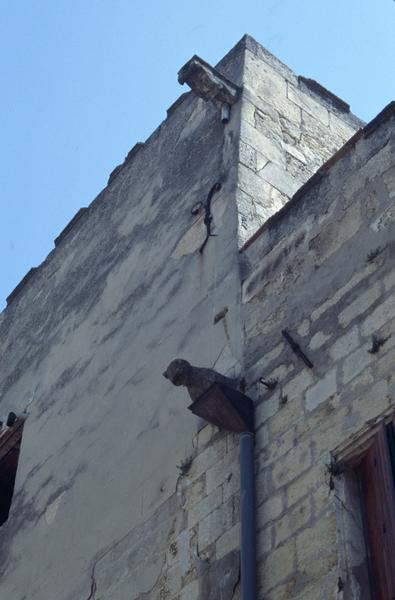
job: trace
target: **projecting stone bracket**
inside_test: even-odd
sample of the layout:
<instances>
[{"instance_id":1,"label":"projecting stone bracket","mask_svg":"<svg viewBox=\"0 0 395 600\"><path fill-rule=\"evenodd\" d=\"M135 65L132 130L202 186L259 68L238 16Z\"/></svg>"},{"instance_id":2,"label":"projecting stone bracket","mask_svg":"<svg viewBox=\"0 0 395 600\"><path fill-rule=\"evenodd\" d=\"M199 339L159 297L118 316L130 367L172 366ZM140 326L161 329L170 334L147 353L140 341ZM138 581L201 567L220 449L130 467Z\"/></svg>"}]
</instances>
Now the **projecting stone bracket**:
<instances>
[{"instance_id":1,"label":"projecting stone bracket","mask_svg":"<svg viewBox=\"0 0 395 600\"><path fill-rule=\"evenodd\" d=\"M181 85L187 83L194 92L198 96L206 101L210 101L221 110L224 104L231 106L237 102L240 96L241 89L223 76L215 69L195 54L180 70L178 74L178 80Z\"/></svg>"}]
</instances>

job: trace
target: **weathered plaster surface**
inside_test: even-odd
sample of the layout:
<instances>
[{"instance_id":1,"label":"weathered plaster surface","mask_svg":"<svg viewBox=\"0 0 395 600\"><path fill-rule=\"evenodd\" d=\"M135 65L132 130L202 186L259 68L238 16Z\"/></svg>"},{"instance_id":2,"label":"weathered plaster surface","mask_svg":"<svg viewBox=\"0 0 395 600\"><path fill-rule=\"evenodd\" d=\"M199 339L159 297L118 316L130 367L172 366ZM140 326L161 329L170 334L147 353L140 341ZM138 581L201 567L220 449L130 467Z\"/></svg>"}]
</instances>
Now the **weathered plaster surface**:
<instances>
[{"instance_id":1,"label":"weathered plaster surface","mask_svg":"<svg viewBox=\"0 0 395 600\"><path fill-rule=\"evenodd\" d=\"M228 373L240 372L241 348L236 206L235 201L237 148L238 108L234 106L232 122L225 129L215 108L190 94L112 178L110 183L59 244L1 316L1 411L29 409L12 513L0 533L2 582L1 596L18 600L63 600L90 597L92 565L105 553L104 561L113 561L121 545L127 545L129 571L124 583L121 576L97 572L97 598L149 598L160 592L159 574L164 570L164 551L175 528L183 528L184 511L175 494L179 472L176 466L192 453L192 440L199 423L186 409L188 399L161 376L171 359L181 356L200 366L215 366ZM195 239L205 233L204 223L191 215L191 207L199 200L204 200L215 181L223 183L212 207L216 237L211 237L202 256L196 250ZM237 80L240 76L237 56L222 65L224 72ZM214 316L227 305L227 320L215 325ZM232 563L236 576L239 567Z\"/></svg>"}]
</instances>

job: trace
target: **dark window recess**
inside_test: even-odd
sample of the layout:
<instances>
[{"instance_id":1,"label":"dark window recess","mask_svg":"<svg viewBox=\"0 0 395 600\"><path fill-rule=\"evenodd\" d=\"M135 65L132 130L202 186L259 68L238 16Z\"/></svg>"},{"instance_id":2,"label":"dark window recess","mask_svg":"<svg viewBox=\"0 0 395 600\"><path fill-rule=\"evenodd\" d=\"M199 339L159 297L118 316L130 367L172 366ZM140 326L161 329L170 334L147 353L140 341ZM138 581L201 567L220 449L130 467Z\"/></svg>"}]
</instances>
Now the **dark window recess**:
<instances>
[{"instance_id":1,"label":"dark window recess","mask_svg":"<svg viewBox=\"0 0 395 600\"><path fill-rule=\"evenodd\" d=\"M390 424L382 425L369 449L362 457L358 470L360 481L368 556L372 588L372 597L376 600L395 600L395 439L395 416Z\"/></svg>"},{"instance_id":2,"label":"dark window recess","mask_svg":"<svg viewBox=\"0 0 395 600\"><path fill-rule=\"evenodd\" d=\"M22 435L24 423L24 419L16 418L11 427L0 430L0 527L7 521L11 506L19 458Z\"/></svg>"}]
</instances>

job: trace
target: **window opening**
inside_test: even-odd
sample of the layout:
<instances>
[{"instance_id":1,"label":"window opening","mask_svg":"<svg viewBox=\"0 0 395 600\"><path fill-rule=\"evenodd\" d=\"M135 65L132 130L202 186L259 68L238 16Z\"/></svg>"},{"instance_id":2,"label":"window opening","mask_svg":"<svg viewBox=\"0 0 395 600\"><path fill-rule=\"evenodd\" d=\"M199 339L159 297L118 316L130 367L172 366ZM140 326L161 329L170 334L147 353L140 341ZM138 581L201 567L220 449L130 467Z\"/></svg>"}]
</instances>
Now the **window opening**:
<instances>
[{"instance_id":1,"label":"window opening","mask_svg":"<svg viewBox=\"0 0 395 600\"><path fill-rule=\"evenodd\" d=\"M366 600L395 600L395 415L389 411L365 426L361 432L345 442L333 452L332 456L340 474L336 479L335 495L339 537L340 564L349 597L356 597Z\"/></svg>"},{"instance_id":2,"label":"window opening","mask_svg":"<svg viewBox=\"0 0 395 600\"><path fill-rule=\"evenodd\" d=\"M378 600L395 599L395 490L393 446L394 438L394 429L393 422L382 425L374 438L372 445L362 457L358 469L361 486L362 505L364 520L370 570L374 592L374 597Z\"/></svg>"},{"instance_id":3,"label":"window opening","mask_svg":"<svg viewBox=\"0 0 395 600\"><path fill-rule=\"evenodd\" d=\"M19 459L24 422L24 417L18 417L15 413L9 413L6 425L0 425L0 526L2 526L8 519L13 497L15 482Z\"/></svg>"}]
</instances>

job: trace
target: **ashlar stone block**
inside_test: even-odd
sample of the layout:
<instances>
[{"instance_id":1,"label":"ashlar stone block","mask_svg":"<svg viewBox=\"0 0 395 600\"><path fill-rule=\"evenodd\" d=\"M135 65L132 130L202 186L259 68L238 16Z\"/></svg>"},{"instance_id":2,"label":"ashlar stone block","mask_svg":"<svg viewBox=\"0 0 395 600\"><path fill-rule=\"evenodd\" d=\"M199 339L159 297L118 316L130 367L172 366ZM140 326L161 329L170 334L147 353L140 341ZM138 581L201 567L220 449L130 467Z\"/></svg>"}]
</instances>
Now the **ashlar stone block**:
<instances>
[{"instance_id":1,"label":"ashlar stone block","mask_svg":"<svg viewBox=\"0 0 395 600\"><path fill-rule=\"evenodd\" d=\"M293 177L283 169L279 168L275 163L269 163L260 171L260 175L264 180L272 185L285 195L291 198L303 184L302 180L299 181Z\"/></svg>"},{"instance_id":2,"label":"ashlar stone block","mask_svg":"<svg viewBox=\"0 0 395 600\"><path fill-rule=\"evenodd\" d=\"M273 521L283 512L284 508L283 494L277 494L270 497L263 503L257 508L257 529L259 530L265 527L268 523Z\"/></svg>"},{"instance_id":3,"label":"ashlar stone block","mask_svg":"<svg viewBox=\"0 0 395 600\"><path fill-rule=\"evenodd\" d=\"M312 580L317 580L330 571L337 562L336 516L333 512L327 516L322 517L316 521L313 525L301 532L296 538L297 567L309 575Z\"/></svg>"},{"instance_id":4,"label":"ashlar stone block","mask_svg":"<svg viewBox=\"0 0 395 600\"><path fill-rule=\"evenodd\" d=\"M294 572L296 556L296 548L295 539L292 539L287 542L270 553L258 566L258 580L261 589L264 593L273 588L281 582L287 579Z\"/></svg>"},{"instance_id":5,"label":"ashlar stone block","mask_svg":"<svg viewBox=\"0 0 395 600\"><path fill-rule=\"evenodd\" d=\"M202 499L191 508L188 513L188 527L190 528L195 525L210 513L220 506L222 502L222 487L218 485L209 495Z\"/></svg>"},{"instance_id":6,"label":"ashlar stone block","mask_svg":"<svg viewBox=\"0 0 395 600\"><path fill-rule=\"evenodd\" d=\"M350 381L360 373L374 360L374 356L368 352L370 345L366 344L356 350L345 359L343 365L343 383L347 383Z\"/></svg>"},{"instance_id":7,"label":"ashlar stone block","mask_svg":"<svg viewBox=\"0 0 395 600\"><path fill-rule=\"evenodd\" d=\"M356 349L359 344L359 331L357 326L355 326L344 335L337 339L330 349L329 353L332 359L335 361L342 359Z\"/></svg>"},{"instance_id":8,"label":"ashlar stone block","mask_svg":"<svg viewBox=\"0 0 395 600\"><path fill-rule=\"evenodd\" d=\"M366 319L361 328L362 335L367 336L372 334L383 326L388 321L395 317L395 296L393 293L387 300L375 309Z\"/></svg>"},{"instance_id":9,"label":"ashlar stone block","mask_svg":"<svg viewBox=\"0 0 395 600\"><path fill-rule=\"evenodd\" d=\"M306 392L306 410L311 411L337 393L337 369L333 368L318 382Z\"/></svg>"},{"instance_id":10,"label":"ashlar stone block","mask_svg":"<svg viewBox=\"0 0 395 600\"><path fill-rule=\"evenodd\" d=\"M295 446L290 452L275 463L272 474L272 480L274 488L278 489L296 479L297 477L311 466L311 451L309 446L306 443L305 445Z\"/></svg>"},{"instance_id":11,"label":"ashlar stone block","mask_svg":"<svg viewBox=\"0 0 395 600\"><path fill-rule=\"evenodd\" d=\"M294 505L292 508L288 509L282 518L275 523L275 545L278 546L286 540L294 537L295 533L306 525L311 519L313 514L313 510L310 497L306 497L306 498Z\"/></svg>"},{"instance_id":12,"label":"ashlar stone block","mask_svg":"<svg viewBox=\"0 0 395 600\"><path fill-rule=\"evenodd\" d=\"M329 115L328 111L325 107L303 92L292 85L288 83L288 89L287 94L289 99L310 115L321 122L326 126L329 126Z\"/></svg>"},{"instance_id":13,"label":"ashlar stone block","mask_svg":"<svg viewBox=\"0 0 395 600\"><path fill-rule=\"evenodd\" d=\"M364 292L360 293L357 298L338 315L338 321L342 327L346 327L357 317L366 312L371 305L379 298L380 294L379 284L376 284L369 288ZM365 326L363 332L365 335L368 328ZM394 316L395 314L395 300L394 302Z\"/></svg>"},{"instance_id":14,"label":"ashlar stone block","mask_svg":"<svg viewBox=\"0 0 395 600\"><path fill-rule=\"evenodd\" d=\"M235 513L234 497L226 503L221 505L199 522L198 531L198 544L199 550L203 550L210 544L217 541L225 532L232 527Z\"/></svg>"}]
</instances>

